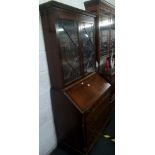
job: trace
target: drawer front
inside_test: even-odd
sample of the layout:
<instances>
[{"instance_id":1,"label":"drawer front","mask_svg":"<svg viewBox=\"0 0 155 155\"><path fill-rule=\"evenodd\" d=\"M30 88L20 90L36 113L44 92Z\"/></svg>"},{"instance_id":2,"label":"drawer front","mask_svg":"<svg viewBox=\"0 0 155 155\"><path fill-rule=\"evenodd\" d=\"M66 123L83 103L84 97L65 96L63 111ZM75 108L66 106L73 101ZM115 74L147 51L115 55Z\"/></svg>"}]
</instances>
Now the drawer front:
<instances>
[{"instance_id":1,"label":"drawer front","mask_svg":"<svg viewBox=\"0 0 155 155\"><path fill-rule=\"evenodd\" d=\"M103 97L100 98L100 100L98 100L94 106L87 112L86 111L86 115L85 119L86 117L86 122L89 123L87 122L92 122L92 123L97 121L98 119L98 117L102 116L103 112L109 104L110 98L110 93L106 93Z\"/></svg>"},{"instance_id":2,"label":"drawer front","mask_svg":"<svg viewBox=\"0 0 155 155\"><path fill-rule=\"evenodd\" d=\"M109 103L110 95L109 93L105 93L107 94L97 102L96 105L91 108L85 115L86 130L87 142L87 146L89 147L94 141L96 136L99 135L99 134L101 130L105 124L108 117L108 115L110 111L110 107Z\"/></svg>"}]
</instances>

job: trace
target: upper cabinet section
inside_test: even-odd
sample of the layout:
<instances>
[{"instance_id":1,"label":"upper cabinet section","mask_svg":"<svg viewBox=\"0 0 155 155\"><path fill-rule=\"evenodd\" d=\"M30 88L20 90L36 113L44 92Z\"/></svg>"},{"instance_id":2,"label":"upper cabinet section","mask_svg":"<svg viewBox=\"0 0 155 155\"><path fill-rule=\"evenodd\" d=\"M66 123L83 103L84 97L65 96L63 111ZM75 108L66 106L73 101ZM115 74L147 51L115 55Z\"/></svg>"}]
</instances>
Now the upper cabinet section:
<instances>
[{"instance_id":1,"label":"upper cabinet section","mask_svg":"<svg viewBox=\"0 0 155 155\"><path fill-rule=\"evenodd\" d=\"M47 52L47 58L52 88L63 88L75 81L95 71L96 70L95 65L96 64L95 57L96 53L95 52L95 27L94 29L95 23L95 15L92 14L86 11L81 10L76 8L53 1L40 5L40 13L42 21L43 30L46 50Z\"/></svg>"}]
</instances>

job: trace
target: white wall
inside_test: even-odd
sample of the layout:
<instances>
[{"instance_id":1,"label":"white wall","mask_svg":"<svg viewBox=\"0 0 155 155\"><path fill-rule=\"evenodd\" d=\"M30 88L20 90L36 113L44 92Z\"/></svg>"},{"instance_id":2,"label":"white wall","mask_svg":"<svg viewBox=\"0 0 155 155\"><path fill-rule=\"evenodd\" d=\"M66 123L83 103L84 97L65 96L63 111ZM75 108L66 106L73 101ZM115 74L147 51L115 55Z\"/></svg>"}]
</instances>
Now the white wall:
<instances>
[{"instance_id":1,"label":"white wall","mask_svg":"<svg viewBox=\"0 0 155 155\"><path fill-rule=\"evenodd\" d=\"M52 110L50 96L50 86L48 70L46 56L45 48L43 38L42 28L41 23L41 19L39 22L39 88L40 86L39 91L39 153L40 155L44 155L53 150L56 146L56 138L54 125L53 120Z\"/></svg>"},{"instance_id":2,"label":"white wall","mask_svg":"<svg viewBox=\"0 0 155 155\"><path fill-rule=\"evenodd\" d=\"M57 1L68 5L82 9L86 9L84 7L83 1L85 0L55 0L53 1ZM50 1L52 0L39 0L40 4Z\"/></svg>"},{"instance_id":3,"label":"white wall","mask_svg":"<svg viewBox=\"0 0 155 155\"><path fill-rule=\"evenodd\" d=\"M40 85L39 94L39 149L40 155L48 155L56 146L56 140L55 129L53 120L53 116L51 103L50 96L50 84L48 70L47 64L45 47L43 37L42 27L41 22L41 18L39 21L39 64L39 87ZM56 1L61 2L84 10L85 8L83 2L86 0L58 0ZM41 4L51 0L39 0L40 5ZM113 1L114 3L114 0L106 0L109 1Z\"/></svg>"}]
</instances>

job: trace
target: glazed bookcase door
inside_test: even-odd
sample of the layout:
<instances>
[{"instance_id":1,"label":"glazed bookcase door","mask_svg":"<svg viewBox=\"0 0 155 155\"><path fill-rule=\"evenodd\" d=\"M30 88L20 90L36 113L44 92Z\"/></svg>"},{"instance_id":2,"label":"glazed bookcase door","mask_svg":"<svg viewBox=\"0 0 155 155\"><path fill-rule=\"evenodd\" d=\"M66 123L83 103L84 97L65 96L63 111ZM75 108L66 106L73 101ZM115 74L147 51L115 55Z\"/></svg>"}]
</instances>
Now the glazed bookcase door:
<instances>
[{"instance_id":1,"label":"glazed bookcase door","mask_svg":"<svg viewBox=\"0 0 155 155\"><path fill-rule=\"evenodd\" d=\"M94 38L95 40L94 35L94 23L82 22L81 21L80 28L80 35L82 46L82 52L83 62L84 74L90 73L95 71L95 49Z\"/></svg>"},{"instance_id":2,"label":"glazed bookcase door","mask_svg":"<svg viewBox=\"0 0 155 155\"><path fill-rule=\"evenodd\" d=\"M111 73L112 75L115 71L115 18L113 14L111 17L111 25L110 40L110 54L111 68Z\"/></svg>"},{"instance_id":3,"label":"glazed bookcase door","mask_svg":"<svg viewBox=\"0 0 155 155\"><path fill-rule=\"evenodd\" d=\"M99 28L100 46L99 53L100 57L99 62L100 60L100 66L101 72L104 72L105 70L105 65L106 59L109 54L110 42L110 24L111 22L110 17L109 15L104 13L105 14L100 15L99 20Z\"/></svg>"},{"instance_id":4,"label":"glazed bookcase door","mask_svg":"<svg viewBox=\"0 0 155 155\"><path fill-rule=\"evenodd\" d=\"M115 18L112 14L111 21L111 52L109 53L115 53Z\"/></svg>"},{"instance_id":5,"label":"glazed bookcase door","mask_svg":"<svg viewBox=\"0 0 155 155\"><path fill-rule=\"evenodd\" d=\"M110 24L110 55L114 53L115 51L114 52L115 48L115 20L114 15L111 15L110 21L111 19Z\"/></svg>"},{"instance_id":6,"label":"glazed bookcase door","mask_svg":"<svg viewBox=\"0 0 155 155\"><path fill-rule=\"evenodd\" d=\"M64 84L66 85L71 82L79 78L80 78L81 74L80 69L80 58L78 50L79 46L78 35L78 26L76 22L74 20L58 19L57 24L57 30L59 38L61 55L62 67L63 68Z\"/></svg>"}]
</instances>

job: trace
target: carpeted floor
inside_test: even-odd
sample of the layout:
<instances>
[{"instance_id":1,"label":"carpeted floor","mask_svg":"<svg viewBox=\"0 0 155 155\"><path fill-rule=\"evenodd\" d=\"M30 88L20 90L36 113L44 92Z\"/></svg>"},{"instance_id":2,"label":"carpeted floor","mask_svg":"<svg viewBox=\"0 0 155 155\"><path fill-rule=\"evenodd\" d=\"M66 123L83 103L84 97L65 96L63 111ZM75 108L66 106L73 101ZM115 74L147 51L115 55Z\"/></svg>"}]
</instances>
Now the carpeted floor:
<instances>
[{"instance_id":1,"label":"carpeted floor","mask_svg":"<svg viewBox=\"0 0 155 155\"><path fill-rule=\"evenodd\" d=\"M92 150L90 154L91 155L115 155L115 141L114 143L115 139L115 113L112 113L111 118L111 120L106 128L103 132L103 136L101 136L96 144ZM73 155L75 154L70 154L59 148L57 148L50 154L53 155Z\"/></svg>"}]
</instances>

